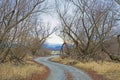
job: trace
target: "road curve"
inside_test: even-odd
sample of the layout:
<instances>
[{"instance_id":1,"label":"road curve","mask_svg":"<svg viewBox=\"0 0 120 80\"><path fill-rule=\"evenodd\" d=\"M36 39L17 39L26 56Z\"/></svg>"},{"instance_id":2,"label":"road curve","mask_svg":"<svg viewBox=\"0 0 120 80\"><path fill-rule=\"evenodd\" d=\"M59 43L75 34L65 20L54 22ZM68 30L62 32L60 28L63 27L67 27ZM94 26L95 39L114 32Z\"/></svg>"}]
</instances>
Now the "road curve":
<instances>
[{"instance_id":1,"label":"road curve","mask_svg":"<svg viewBox=\"0 0 120 80\"><path fill-rule=\"evenodd\" d=\"M54 57L58 57L56 56L49 56L51 57L46 57L36 58L35 61L39 62L46 66L48 66L48 68L49 68L51 72L47 80L68 80L66 76L65 75L65 71L70 72L73 78L72 80L92 80L89 76L79 69L75 68L71 66L61 64L49 61L49 59L53 58Z\"/></svg>"}]
</instances>

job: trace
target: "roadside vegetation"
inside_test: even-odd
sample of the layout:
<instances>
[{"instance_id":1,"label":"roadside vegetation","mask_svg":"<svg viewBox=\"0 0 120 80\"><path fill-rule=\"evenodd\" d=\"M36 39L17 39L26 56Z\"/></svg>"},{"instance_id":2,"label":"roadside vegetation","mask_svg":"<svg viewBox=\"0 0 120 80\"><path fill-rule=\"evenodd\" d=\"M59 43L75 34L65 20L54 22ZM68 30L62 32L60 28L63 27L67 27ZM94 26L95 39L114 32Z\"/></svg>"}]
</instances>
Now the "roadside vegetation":
<instances>
[{"instance_id":1,"label":"roadside vegetation","mask_svg":"<svg viewBox=\"0 0 120 80\"><path fill-rule=\"evenodd\" d=\"M64 64L73 66L81 69L86 70L95 71L95 73L98 73L96 74L101 75L109 80L120 80L120 75L119 77L120 73L120 64L119 63L111 62L103 61L105 62L97 62L93 61L87 62L80 62L80 61L69 58L65 58L63 59L60 57L56 57L58 58L54 58L50 60L52 61Z\"/></svg>"},{"instance_id":2,"label":"roadside vegetation","mask_svg":"<svg viewBox=\"0 0 120 80\"><path fill-rule=\"evenodd\" d=\"M39 74L43 74L47 71L46 70L44 66L41 66L31 61L27 62L27 64L18 66L16 66L12 64L7 63L5 64L0 65L0 73L1 71L0 76L0 80L26 80L27 78L32 79L32 78L36 73L36 75Z\"/></svg>"},{"instance_id":3,"label":"roadside vegetation","mask_svg":"<svg viewBox=\"0 0 120 80\"><path fill-rule=\"evenodd\" d=\"M44 5L45 0L1 0L0 3L0 80L38 80L42 79L42 78L45 74L47 78L47 74L49 71L46 67L37 63L33 61L33 58L36 53L40 53L38 54L41 55L41 52L44 56L43 52L45 52L46 51L42 49L42 51L40 50L41 46L45 40L49 35L53 33L54 30L50 32L48 26L44 26L42 22L39 19L38 21L38 16L47 10L49 7ZM36 78L37 77L39 78Z\"/></svg>"},{"instance_id":4,"label":"roadside vegetation","mask_svg":"<svg viewBox=\"0 0 120 80\"><path fill-rule=\"evenodd\" d=\"M63 35L62 37L64 41L63 47L61 50L61 54L63 51L63 56L65 51L65 55L66 54L63 58L66 56L71 56L75 59L82 61L87 61L90 59L94 60L95 61L104 59L105 61L106 57L111 59L112 60L120 62L120 50L119 45L120 40L119 31L114 30L115 26L117 28L119 28L117 22L119 21L117 15L118 17L117 13L119 14L115 8L117 3L116 2L111 0L111 1L108 2L108 1L103 2L98 0L92 0L88 1L80 0L70 0L63 2L65 3L58 4L62 1L56 0L56 12L57 12L61 22L61 27L62 25L61 31ZM115 38L116 40L112 42L117 42L116 46L113 47L117 49L113 52L113 53L110 52L112 51L107 48L113 44L109 43L110 40ZM71 42L75 45L73 47L69 47L67 44L67 41ZM61 9L61 4L63 7L62 11ZM71 9L70 6L74 6L74 8L71 7ZM69 12L71 11L72 15ZM114 14L115 12L116 14L116 15ZM111 49L113 48L112 46ZM118 6L120 6L119 4ZM72 9L72 11L70 10ZM100 4L101 3L103 4Z\"/></svg>"},{"instance_id":5,"label":"roadside vegetation","mask_svg":"<svg viewBox=\"0 0 120 80\"><path fill-rule=\"evenodd\" d=\"M47 77L49 73L49 69L46 67L33 61L33 57L29 56L26 57L28 58L24 61L26 61L24 65L22 64L17 65L9 63L5 63L0 65L0 73L1 71L0 76L0 80L36 80L45 79Z\"/></svg>"}]
</instances>

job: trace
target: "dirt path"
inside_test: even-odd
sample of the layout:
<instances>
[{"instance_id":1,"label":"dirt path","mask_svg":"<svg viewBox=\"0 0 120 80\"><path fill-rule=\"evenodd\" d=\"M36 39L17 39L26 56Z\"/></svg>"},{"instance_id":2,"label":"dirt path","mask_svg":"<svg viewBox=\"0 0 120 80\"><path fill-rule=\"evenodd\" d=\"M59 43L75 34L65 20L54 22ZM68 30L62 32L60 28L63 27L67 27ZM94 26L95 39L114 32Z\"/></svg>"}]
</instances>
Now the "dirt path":
<instances>
[{"instance_id":1,"label":"dirt path","mask_svg":"<svg viewBox=\"0 0 120 80\"><path fill-rule=\"evenodd\" d=\"M54 57L58 57L56 56L51 56L49 57L44 57L35 59L35 61L39 62L46 66L48 66L48 68L49 68L51 72L50 75L47 80L92 80L89 76L82 71L78 69L71 66L61 64L52 62L48 60Z\"/></svg>"}]
</instances>

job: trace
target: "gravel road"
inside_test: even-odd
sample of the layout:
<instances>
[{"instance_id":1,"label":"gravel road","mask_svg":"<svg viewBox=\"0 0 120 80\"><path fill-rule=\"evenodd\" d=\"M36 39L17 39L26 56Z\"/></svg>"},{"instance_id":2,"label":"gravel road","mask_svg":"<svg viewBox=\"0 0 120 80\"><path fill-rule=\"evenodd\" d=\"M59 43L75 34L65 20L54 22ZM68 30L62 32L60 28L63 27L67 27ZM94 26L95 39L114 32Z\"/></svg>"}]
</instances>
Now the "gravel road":
<instances>
[{"instance_id":1,"label":"gravel road","mask_svg":"<svg viewBox=\"0 0 120 80\"><path fill-rule=\"evenodd\" d=\"M47 80L69 80L71 79L67 79L66 75L65 74L66 71L70 73L71 73L71 74L73 78L73 79L70 80L74 80L92 80L90 77L81 70L73 67L71 66L61 64L49 61L49 59L53 58L54 57L58 57L56 56L49 56L51 57L46 57L36 58L35 61L39 62L45 65L45 66L49 66L47 67L49 68L51 72Z\"/></svg>"}]
</instances>

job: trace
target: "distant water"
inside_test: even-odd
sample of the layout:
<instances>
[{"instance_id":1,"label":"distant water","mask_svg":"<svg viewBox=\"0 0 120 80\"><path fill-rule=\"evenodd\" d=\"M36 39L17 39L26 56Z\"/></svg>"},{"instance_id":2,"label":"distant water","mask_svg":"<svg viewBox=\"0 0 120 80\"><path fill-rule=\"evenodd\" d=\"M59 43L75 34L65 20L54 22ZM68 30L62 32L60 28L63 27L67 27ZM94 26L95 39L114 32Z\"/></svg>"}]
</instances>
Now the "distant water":
<instances>
[{"instance_id":1,"label":"distant water","mask_svg":"<svg viewBox=\"0 0 120 80\"><path fill-rule=\"evenodd\" d=\"M56 51L60 51L62 47L62 44L52 44L44 43L43 46L44 48ZM70 47L74 45L70 44L68 46Z\"/></svg>"},{"instance_id":2,"label":"distant water","mask_svg":"<svg viewBox=\"0 0 120 80\"><path fill-rule=\"evenodd\" d=\"M43 46L44 48L56 51L60 51L62 46L62 44L53 44L55 45L51 44L45 44L47 43L43 44Z\"/></svg>"}]
</instances>

